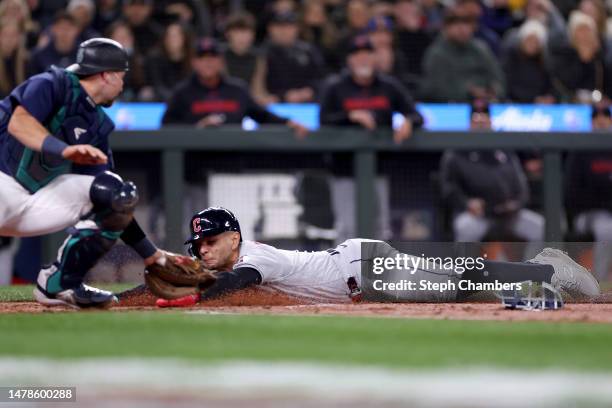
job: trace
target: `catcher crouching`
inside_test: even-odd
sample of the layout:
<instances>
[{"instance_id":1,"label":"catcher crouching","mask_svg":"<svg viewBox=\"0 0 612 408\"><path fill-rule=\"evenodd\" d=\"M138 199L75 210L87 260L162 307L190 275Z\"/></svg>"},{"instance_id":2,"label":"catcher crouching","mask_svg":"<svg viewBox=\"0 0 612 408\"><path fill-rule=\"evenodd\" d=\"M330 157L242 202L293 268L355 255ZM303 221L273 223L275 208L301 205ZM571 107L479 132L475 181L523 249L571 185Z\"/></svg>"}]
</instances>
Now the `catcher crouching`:
<instances>
[{"instance_id":1,"label":"catcher crouching","mask_svg":"<svg viewBox=\"0 0 612 408\"><path fill-rule=\"evenodd\" d=\"M375 258L394 258L403 254L385 242L376 240L350 239L330 250L313 252L282 250L259 242L243 240L238 220L230 210L219 207L210 207L195 214L190 221L191 238L185 242L192 257L166 253L165 257L147 268L146 285L159 298L156 303L158 307L177 307L192 306L200 301L213 299L243 289L259 285L263 289L268 288L290 296L317 302L332 303L347 303L362 300L362 263L371 264ZM414 282L425 280L433 284L468 279L473 283L501 282L508 283L529 281L544 282L576 298L591 298L600 294L599 286L595 278L585 269L560 250L548 248L527 262L508 262L486 261L484 270L460 273L434 266L417 270L410 274L405 271L393 271ZM433 290L408 291L382 299L397 302L451 302L463 299L469 294L460 289L443 291ZM366 295L364 300L382 300L380 296L375 299L368 299Z\"/></svg>"}]
</instances>

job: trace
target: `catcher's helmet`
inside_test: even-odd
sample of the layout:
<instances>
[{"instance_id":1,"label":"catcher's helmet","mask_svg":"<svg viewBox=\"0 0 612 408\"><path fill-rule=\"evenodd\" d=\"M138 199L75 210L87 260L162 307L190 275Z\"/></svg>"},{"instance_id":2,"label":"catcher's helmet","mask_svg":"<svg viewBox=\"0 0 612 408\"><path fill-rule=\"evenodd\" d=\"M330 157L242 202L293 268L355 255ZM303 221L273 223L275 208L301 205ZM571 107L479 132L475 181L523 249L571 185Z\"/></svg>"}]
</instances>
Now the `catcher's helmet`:
<instances>
[{"instance_id":1,"label":"catcher's helmet","mask_svg":"<svg viewBox=\"0 0 612 408\"><path fill-rule=\"evenodd\" d=\"M69 66L67 70L81 76L87 76L106 71L128 71L129 67L128 54L121 44L116 41L105 38L94 38L80 43L77 53L76 63Z\"/></svg>"},{"instance_id":2,"label":"catcher's helmet","mask_svg":"<svg viewBox=\"0 0 612 408\"><path fill-rule=\"evenodd\" d=\"M191 219L190 226L191 237L184 243L189 246L188 251L191 255L199 258L199 254L194 245L197 246L197 241L204 237L214 236L229 231L233 231L241 234L240 224L234 214L229 210L222 207L210 207L195 214ZM242 234L239 241L242 242Z\"/></svg>"}]
</instances>

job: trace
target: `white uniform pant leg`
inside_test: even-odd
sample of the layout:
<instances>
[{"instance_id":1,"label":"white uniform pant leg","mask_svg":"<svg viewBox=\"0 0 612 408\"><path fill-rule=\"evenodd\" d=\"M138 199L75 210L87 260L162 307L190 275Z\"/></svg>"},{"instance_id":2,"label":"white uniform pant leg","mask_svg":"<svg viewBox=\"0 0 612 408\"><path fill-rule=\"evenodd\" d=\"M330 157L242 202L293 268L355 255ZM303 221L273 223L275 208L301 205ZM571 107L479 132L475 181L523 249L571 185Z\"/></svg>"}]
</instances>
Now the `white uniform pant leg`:
<instances>
[{"instance_id":1,"label":"white uniform pant leg","mask_svg":"<svg viewBox=\"0 0 612 408\"><path fill-rule=\"evenodd\" d=\"M480 242L484 238L490 227L491 221L484 217L478 217L467 211L465 211L456 216L453 221L454 238L456 242Z\"/></svg>"},{"instance_id":2,"label":"white uniform pant leg","mask_svg":"<svg viewBox=\"0 0 612 408\"><path fill-rule=\"evenodd\" d=\"M578 232L583 233L592 232L594 236L595 241L593 249L594 275L601 281L607 278L611 258L612 238L612 213L604 210L594 210L577 215L575 222L575 227Z\"/></svg>"},{"instance_id":3,"label":"white uniform pant leg","mask_svg":"<svg viewBox=\"0 0 612 408\"><path fill-rule=\"evenodd\" d=\"M529 242L540 241L544 241L544 233L545 221L543 216L529 209L521 209L515 216L511 223L511 228L514 235Z\"/></svg>"},{"instance_id":4,"label":"white uniform pant leg","mask_svg":"<svg viewBox=\"0 0 612 408\"><path fill-rule=\"evenodd\" d=\"M46 186L32 195L20 185L12 177L0 172L0 200L2 206L0 210L0 235L9 236L37 236L60 231L77 223L81 217L91 210L92 206L89 196L89 189L95 177L91 176L68 174L59 176Z\"/></svg>"}]
</instances>

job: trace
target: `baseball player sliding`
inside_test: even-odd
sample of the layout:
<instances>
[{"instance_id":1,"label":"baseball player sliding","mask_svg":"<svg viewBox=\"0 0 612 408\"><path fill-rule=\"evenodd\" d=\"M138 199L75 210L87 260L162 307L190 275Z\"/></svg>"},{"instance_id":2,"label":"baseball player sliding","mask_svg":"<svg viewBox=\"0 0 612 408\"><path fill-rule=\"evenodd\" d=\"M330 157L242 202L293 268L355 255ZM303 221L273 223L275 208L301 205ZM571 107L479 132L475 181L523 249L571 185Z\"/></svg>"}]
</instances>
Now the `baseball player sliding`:
<instances>
[{"instance_id":1,"label":"baseball player sliding","mask_svg":"<svg viewBox=\"0 0 612 408\"><path fill-rule=\"evenodd\" d=\"M174 299L157 299L157 306L164 307L191 306L201 300L209 299L254 285L260 285L274 289L286 294L316 301L337 303L348 302L359 293L362 282L361 267L363 262L371 262L376 258L394 258L402 254L385 242L372 240L350 239L330 250L315 252L287 251L253 241L243 240L238 220L227 208L210 207L194 215L190 222L191 238L186 242L190 254L201 260L205 268L218 271L215 282L199 292ZM583 297L594 297L600 293L599 285L590 273L561 251L547 248L533 259L523 263L484 261L484 271L465 271L461 278L468 279L473 283L497 281L507 283L528 281L545 282L574 296ZM459 290L441 291L433 289L406 292L398 301L453 302L466 294ZM424 280L433 284L458 279L458 272L435 267L429 268L420 268L412 274L400 271L406 279L416 282Z\"/></svg>"},{"instance_id":2,"label":"baseball player sliding","mask_svg":"<svg viewBox=\"0 0 612 408\"><path fill-rule=\"evenodd\" d=\"M36 300L47 306L64 305L79 307L106 307L117 301L112 293L83 285L84 275L111 247L119 238L135 249L149 265L164 258L164 254L149 241L132 216L139 197L135 185L112 173L113 163L108 137L115 125L101 108L111 105L122 91L125 73L128 69L128 55L119 43L106 38L94 38L79 45L76 63L66 69L52 68L47 72L31 77L11 92L0 104L0 236L34 236L59 231L72 226L70 234L59 251L57 261L40 271L34 293Z\"/></svg>"}]
</instances>

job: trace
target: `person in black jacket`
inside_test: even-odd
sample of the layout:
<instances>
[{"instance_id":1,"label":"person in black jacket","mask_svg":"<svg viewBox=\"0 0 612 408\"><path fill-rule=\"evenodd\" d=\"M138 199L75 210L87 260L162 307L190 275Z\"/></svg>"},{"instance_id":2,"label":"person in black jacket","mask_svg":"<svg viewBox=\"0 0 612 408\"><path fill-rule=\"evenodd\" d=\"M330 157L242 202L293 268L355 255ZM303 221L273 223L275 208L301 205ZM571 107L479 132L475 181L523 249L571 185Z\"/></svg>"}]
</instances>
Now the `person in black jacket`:
<instances>
[{"instance_id":1,"label":"person in black jacket","mask_svg":"<svg viewBox=\"0 0 612 408\"><path fill-rule=\"evenodd\" d=\"M265 81L265 87L269 93L283 102L294 103L312 102L316 97L316 90L325 70L323 58L319 50L309 43L299 40L299 29L297 17L294 13L275 13L268 25L268 40L264 50L266 70Z\"/></svg>"},{"instance_id":2,"label":"person in black jacket","mask_svg":"<svg viewBox=\"0 0 612 408\"><path fill-rule=\"evenodd\" d=\"M455 242L481 242L493 227L505 239L516 238L527 241L541 241L544 236L544 220L542 216L526 208L529 195L527 181L518 156L513 152L498 150L490 151L446 151L441 159L441 171L442 195L454 211L453 226ZM490 129L491 125L488 105L475 104L472 110L471 121L471 129Z\"/></svg>"},{"instance_id":3,"label":"person in black jacket","mask_svg":"<svg viewBox=\"0 0 612 408\"><path fill-rule=\"evenodd\" d=\"M69 14L61 10L55 15L53 23L49 31L50 39L48 43L42 47L35 50L32 54L28 65L27 72L28 76L36 75L45 71L53 65L64 68L73 63L76 58L78 44L77 40L79 33L79 29L74 18Z\"/></svg>"},{"instance_id":4,"label":"person in black jacket","mask_svg":"<svg viewBox=\"0 0 612 408\"><path fill-rule=\"evenodd\" d=\"M518 31L518 42L510 46L502 61L502 67L506 77L507 95L510 100L521 103L551 103L555 102L553 84L550 71L545 60L545 51L547 44L547 34L545 26L541 22L534 20L529 20L522 25Z\"/></svg>"},{"instance_id":5,"label":"person in black jacket","mask_svg":"<svg viewBox=\"0 0 612 408\"><path fill-rule=\"evenodd\" d=\"M170 99L162 121L164 125L169 124L192 124L201 128L226 124L240 124L246 115L259 123L284 124L293 129L296 134L301 137L306 136L307 128L293 121L277 116L255 103L248 90L247 84L237 78L222 76L223 64L220 47L213 38L204 38L197 42L196 53L192 63L195 72L186 80L177 85Z\"/></svg>"},{"instance_id":6,"label":"person in black jacket","mask_svg":"<svg viewBox=\"0 0 612 408\"><path fill-rule=\"evenodd\" d=\"M411 136L413 128L423 125L423 118L416 110L411 96L402 84L394 77L375 72L375 60L372 44L366 36L358 36L352 41L347 59L348 69L338 75L334 75L325 82L321 94L320 125L341 126L360 126L371 131L379 127L392 127L392 116L395 111L404 115L406 119L403 123L394 133L394 139L398 144Z\"/></svg>"}]
</instances>

